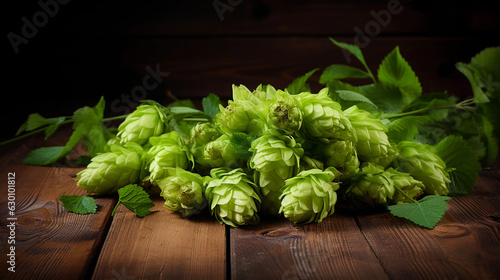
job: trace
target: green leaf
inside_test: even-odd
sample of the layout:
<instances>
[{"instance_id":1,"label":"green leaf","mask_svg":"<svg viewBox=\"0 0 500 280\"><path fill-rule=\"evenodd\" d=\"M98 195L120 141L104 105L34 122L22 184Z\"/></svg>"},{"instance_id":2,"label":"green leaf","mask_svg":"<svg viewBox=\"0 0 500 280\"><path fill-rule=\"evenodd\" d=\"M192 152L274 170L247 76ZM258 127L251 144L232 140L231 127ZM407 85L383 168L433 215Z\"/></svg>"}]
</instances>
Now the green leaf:
<instances>
[{"instance_id":1,"label":"green leaf","mask_svg":"<svg viewBox=\"0 0 500 280\"><path fill-rule=\"evenodd\" d=\"M220 112L219 104L221 104L221 102L220 97L215 94L211 93L206 97L202 98L202 103L203 111L213 119L214 118L216 114Z\"/></svg>"},{"instance_id":2,"label":"green leaf","mask_svg":"<svg viewBox=\"0 0 500 280\"><path fill-rule=\"evenodd\" d=\"M450 173L449 171L451 183L447 185L451 195L465 195L470 194L478 177L478 173L481 169L481 166L475 153L465 140L461 136L451 135L439 142L436 146L436 153L445 163L447 169L451 169Z\"/></svg>"},{"instance_id":3,"label":"green leaf","mask_svg":"<svg viewBox=\"0 0 500 280\"><path fill-rule=\"evenodd\" d=\"M58 199L63 203L63 207L69 211L78 214L91 214L96 213L97 206L95 202L94 198L86 196L70 195L63 195Z\"/></svg>"},{"instance_id":4,"label":"green leaf","mask_svg":"<svg viewBox=\"0 0 500 280\"><path fill-rule=\"evenodd\" d=\"M406 60L401 55L398 46L393 51L386 56L379 67L378 72L378 79L380 83L396 86L400 89L402 96L402 100L404 104L409 104L420 96L422 92L422 88L418 79L414 72Z\"/></svg>"},{"instance_id":5,"label":"green leaf","mask_svg":"<svg viewBox=\"0 0 500 280\"><path fill-rule=\"evenodd\" d=\"M348 101L363 103L367 103L377 107L377 105L370 100L370 99L363 95L359 93L353 91L345 90L338 90L336 91L340 99L342 99Z\"/></svg>"},{"instance_id":6,"label":"green leaf","mask_svg":"<svg viewBox=\"0 0 500 280\"><path fill-rule=\"evenodd\" d=\"M430 116L426 115L421 116L408 116L402 117L395 119L386 125L388 129L387 136L393 141L397 143L404 140L412 140L419 132L419 126L432 122L434 120Z\"/></svg>"},{"instance_id":7,"label":"green leaf","mask_svg":"<svg viewBox=\"0 0 500 280\"><path fill-rule=\"evenodd\" d=\"M47 130L49 130L49 132L46 131L46 139L67 119L65 117L45 118L38 113L34 113L29 115L27 121L17 130L16 136L25 131L32 131L41 127L48 126Z\"/></svg>"},{"instance_id":8,"label":"green leaf","mask_svg":"<svg viewBox=\"0 0 500 280\"><path fill-rule=\"evenodd\" d=\"M329 82L329 81L342 79L349 78L370 78L370 74L360 69L353 67L345 65L338 64L334 64L329 66L325 69L320 77L319 84L325 84Z\"/></svg>"},{"instance_id":9,"label":"green leaf","mask_svg":"<svg viewBox=\"0 0 500 280\"><path fill-rule=\"evenodd\" d=\"M362 52L360 48L356 45L340 42L337 41L332 38L329 38L332 43L333 43L337 46L348 52L348 53L343 53L350 64L350 60L348 56L347 56L349 53L354 55L362 64L365 68L367 72L374 82L375 82L375 78L367 65Z\"/></svg>"},{"instance_id":10,"label":"green leaf","mask_svg":"<svg viewBox=\"0 0 500 280\"><path fill-rule=\"evenodd\" d=\"M495 129L490 121L491 120L484 116L481 116L482 122L483 127L482 125L483 130L486 140L487 151L486 160L486 165L491 165L494 160L498 154L499 147L498 146L497 138L495 137L494 130Z\"/></svg>"},{"instance_id":11,"label":"green leaf","mask_svg":"<svg viewBox=\"0 0 500 280\"><path fill-rule=\"evenodd\" d=\"M133 212L137 214L138 216L143 217L151 213L149 209L154 206L155 206L149 196L144 190L144 189L136 184L130 184L123 187L118 190L119 200L114 209L112 213L113 217L119 205L122 204L128 209Z\"/></svg>"},{"instance_id":12,"label":"green leaf","mask_svg":"<svg viewBox=\"0 0 500 280\"><path fill-rule=\"evenodd\" d=\"M50 147L44 147L33 150L24 158L23 163L31 165L47 165L52 163L56 161L67 153L65 147L66 146L54 146Z\"/></svg>"},{"instance_id":13,"label":"green leaf","mask_svg":"<svg viewBox=\"0 0 500 280\"><path fill-rule=\"evenodd\" d=\"M292 95L298 94L302 92L310 92L310 87L308 83L307 85L307 81L312 74L318 70L320 68L316 68L297 78L293 80L291 84L287 87L285 91L289 91L287 92Z\"/></svg>"},{"instance_id":14,"label":"green leaf","mask_svg":"<svg viewBox=\"0 0 500 280\"><path fill-rule=\"evenodd\" d=\"M250 151L249 150L253 141L257 138L256 137L253 133L248 134L242 133L235 133L231 136L230 140L230 144L236 152L236 157L239 159L243 160L247 160L252 156L252 152Z\"/></svg>"},{"instance_id":15,"label":"green leaf","mask_svg":"<svg viewBox=\"0 0 500 280\"><path fill-rule=\"evenodd\" d=\"M405 104L402 99L402 95L400 89L394 85L386 84L377 83L357 87L358 91L378 106L379 109L388 114L395 113L400 113L405 106Z\"/></svg>"},{"instance_id":16,"label":"green leaf","mask_svg":"<svg viewBox=\"0 0 500 280\"><path fill-rule=\"evenodd\" d=\"M436 225L442 218L448 207L446 201L451 199L451 197L435 195L428 195L423 198L415 203L404 204L400 205L392 205L387 207L392 215L410 220L416 224L426 228L433 229Z\"/></svg>"},{"instance_id":17,"label":"green leaf","mask_svg":"<svg viewBox=\"0 0 500 280\"><path fill-rule=\"evenodd\" d=\"M480 81L480 76L478 70L471 66L471 65L460 62L459 62L455 65L457 69L458 70L468 79L471 86L474 97L474 101L477 103L484 103L489 102L488 94L484 91L483 90L482 84Z\"/></svg>"}]
</instances>

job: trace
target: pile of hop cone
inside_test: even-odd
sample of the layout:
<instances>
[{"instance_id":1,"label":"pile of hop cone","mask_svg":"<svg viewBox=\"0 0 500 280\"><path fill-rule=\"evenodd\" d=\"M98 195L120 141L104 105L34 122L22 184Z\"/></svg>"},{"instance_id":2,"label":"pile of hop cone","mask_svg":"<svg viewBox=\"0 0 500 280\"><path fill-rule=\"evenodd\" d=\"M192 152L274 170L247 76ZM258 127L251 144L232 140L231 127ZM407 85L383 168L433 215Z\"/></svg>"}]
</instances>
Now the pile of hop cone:
<instances>
[{"instance_id":1,"label":"pile of hop cone","mask_svg":"<svg viewBox=\"0 0 500 280\"><path fill-rule=\"evenodd\" d=\"M328 95L328 87L317 93L304 92L294 95L263 84L251 92L246 86L233 86L232 99L227 101L227 106L219 105L219 112L212 118L188 124L188 132L184 135L170 125L165 108L156 102L148 102L139 106L119 125L116 137L108 142L108 150L92 158L88 167L77 174L77 185L90 193L109 194L128 184L141 182L145 186L153 186L165 200L164 207L180 212L183 217L196 215L208 208L221 224L226 224L234 227L258 223L261 215L283 216L296 224L319 222L333 213L338 199L342 199L358 207L377 207L408 202L426 194L447 195L449 178L445 164L436 154L433 146L407 141L394 143L389 140L385 124L372 114L355 106L344 109Z\"/></svg>"}]
</instances>

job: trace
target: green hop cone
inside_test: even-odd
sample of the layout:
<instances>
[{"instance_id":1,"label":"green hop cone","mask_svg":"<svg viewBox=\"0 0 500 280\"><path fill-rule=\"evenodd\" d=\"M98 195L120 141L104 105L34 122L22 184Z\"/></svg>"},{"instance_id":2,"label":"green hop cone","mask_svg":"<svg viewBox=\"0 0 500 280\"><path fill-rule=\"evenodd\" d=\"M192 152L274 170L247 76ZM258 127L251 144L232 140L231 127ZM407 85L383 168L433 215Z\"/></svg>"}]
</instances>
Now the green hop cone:
<instances>
[{"instance_id":1,"label":"green hop cone","mask_svg":"<svg viewBox=\"0 0 500 280\"><path fill-rule=\"evenodd\" d=\"M260 220L258 214L260 203L260 199L255 185L240 168L234 169L230 171L225 168L216 168L211 170L211 178L206 188L205 195L210 206L211 214L216 217L219 222L235 227L245 225L256 225Z\"/></svg>"},{"instance_id":2,"label":"green hop cone","mask_svg":"<svg viewBox=\"0 0 500 280\"><path fill-rule=\"evenodd\" d=\"M359 171L360 163L357 154L355 146L350 140L333 140L329 143L321 146L319 155L325 159L325 165L330 167L334 167L343 174L339 178L340 181L344 181L349 179L356 175Z\"/></svg>"},{"instance_id":3,"label":"green hop cone","mask_svg":"<svg viewBox=\"0 0 500 280\"><path fill-rule=\"evenodd\" d=\"M207 201L203 193L205 183L205 179L201 176L199 174L193 173L177 167L168 172L169 176L159 181L158 185L161 190L161 195L165 200L164 207L170 210L180 212L183 217L189 217L193 215L198 215L207 205Z\"/></svg>"},{"instance_id":4,"label":"green hop cone","mask_svg":"<svg viewBox=\"0 0 500 280\"><path fill-rule=\"evenodd\" d=\"M395 191L394 182L391 178L391 172L385 171L382 166L373 164L368 162L362 164L362 170L352 179L352 183L346 192L346 196L350 198L355 205L359 207L372 206L372 207L379 206L387 207L393 198Z\"/></svg>"},{"instance_id":5,"label":"green hop cone","mask_svg":"<svg viewBox=\"0 0 500 280\"><path fill-rule=\"evenodd\" d=\"M296 224L305 224L315 222L319 223L328 216L334 213L334 207L337 201L337 194L336 192L339 188L339 184L333 181L335 177L334 173L328 170L310 169L301 172L294 177L286 180L282 189L282 193L280 197L281 201L281 207L279 211L285 215L283 216Z\"/></svg>"},{"instance_id":6,"label":"green hop cone","mask_svg":"<svg viewBox=\"0 0 500 280\"><path fill-rule=\"evenodd\" d=\"M298 101L292 96L280 90L278 90L271 102L267 116L267 122L271 129L279 130L284 134L290 135L298 131L302 124L302 112L298 106Z\"/></svg>"},{"instance_id":7,"label":"green hop cone","mask_svg":"<svg viewBox=\"0 0 500 280\"><path fill-rule=\"evenodd\" d=\"M384 124L373 116L367 111L358 108L354 105L343 112L349 119L354 130L354 140L359 158L363 161L374 163L385 167L391 163L398 155L397 147L389 142L389 139L386 133L387 129Z\"/></svg>"},{"instance_id":8,"label":"green hop cone","mask_svg":"<svg viewBox=\"0 0 500 280\"><path fill-rule=\"evenodd\" d=\"M303 114L303 121L302 126L305 133L313 137L318 138L326 142L330 139L334 138L339 139L348 139L352 137L352 127L347 117L342 112L340 104L332 100L328 95L328 88L325 88L317 94L306 92L301 93L296 96Z\"/></svg>"},{"instance_id":9,"label":"green hop cone","mask_svg":"<svg viewBox=\"0 0 500 280\"><path fill-rule=\"evenodd\" d=\"M95 193L101 195L114 193L120 188L126 185L136 182L140 177L142 166L142 156L143 152L142 147L138 144L132 142L122 145L112 144L109 146L110 152L101 153L92 158L90 163L87 168L77 173L77 186L86 190L90 193Z\"/></svg>"},{"instance_id":10,"label":"green hop cone","mask_svg":"<svg viewBox=\"0 0 500 280\"><path fill-rule=\"evenodd\" d=\"M196 158L201 157L204 149L207 144L217 139L221 134L219 130L214 127L212 123L205 122L207 123L199 123L192 127L190 131L190 135L186 142L186 144L189 148L192 155Z\"/></svg>"},{"instance_id":11,"label":"green hop cone","mask_svg":"<svg viewBox=\"0 0 500 280\"><path fill-rule=\"evenodd\" d=\"M250 101L255 105L259 105L268 100L272 99L276 92L275 88L270 85L259 85L254 91L250 91L248 88L243 85L238 86L234 85L232 87L233 92L232 94L234 102L246 101Z\"/></svg>"},{"instance_id":12,"label":"green hop cone","mask_svg":"<svg viewBox=\"0 0 500 280\"><path fill-rule=\"evenodd\" d=\"M230 142L230 136L226 134L223 134L215 140L207 143L204 147L202 153L195 157L195 162L199 165L198 167L202 169L210 169L220 167L228 167L233 168L239 166L239 159L237 156L237 152L232 146Z\"/></svg>"},{"instance_id":13,"label":"green hop cone","mask_svg":"<svg viewBox=\"0 0 500 280\"><path fill-rule=\"evenodd\" d=\"M217 127L219 127L222 132L227 134L231 134L235 132L246 132L249 125L250 119L247 111L245 107L242 102L235 102L229 99L227 107L219 105L220 111L215 116L214 120Z\"/></svg>"},{"instance_id":14,"label":"green hop cone","mask_svg":"<svg viewBox=\"0 0 500 280\"><path fill-rule=\"evenodd\" d=\"M134 142L143 145L147 143L150 137L161 135L166 129L165 119L166 119L165 113L161 110L160 105L155 105L145 104L139 106L131 113L125 119L119 126L117 136L121 138L121 143L123 144L127 142Z\"/></svg>"},{"instance_id":15,"label":"green hop cone","mask_svg":"<svg viewBox=\"0 0 500 280\"><path fill-rule=\"evenodd\" d=\"M179 167L183 169L192 168L194 160L192 158L187 146L185 146L181 136L176 131L172 131L159 136L150 138L149 141L152 146L145 155L145 159L148 170L150 173L149 180L153 183L169 175L168 172L171 168Z\"/></svg>"},{"instance_id":16,"label":"green hop cone","mask_svg":"<svg viewBox=\"0 0 500 280\"><path fill-rule=\"evenodd\" d=\"M390 168L386 170L391 173L391 179L393 180L396 191L393 197L391 202L394 204L401 204L414 202L412 200L416 200L423 194L425 187L423 183L415 179L407 173L403 173Z\"/></svg>"},{"instance_id":17,"label":"green hop cone","mask_svg":"<svg viewBox=\"0 0 500 280\"><path fill-rule=\"evenodd\" d=\"M405 141L398 142L399 155L398 159L399 171L407 173L424 184L425 188L424 192L427 194L438 195L447 195L449 191L446 184L450 183L449 175L446 171L446 166L443 160L435 153L435 147L428 145L415 142Z\"/></svg>"},{"instance_id":18,"label":"green hop cone","mask_svg":"<svg viewBox=\"0 0 500 280\"><path fill-rule=\"evenodd\" d=\"M249 162L249 166L254 170L254 181L260 188L263 210L272 215L279 215L279 211L281 204L279 199L281 187L284 185L286 179L290 178L296 175L300 167L300 158L305 153L300 144L291 136L282 135L278 132L270 130L262 136L253 141L250 149L252 156Z\"/></svg>"}]
</instances>

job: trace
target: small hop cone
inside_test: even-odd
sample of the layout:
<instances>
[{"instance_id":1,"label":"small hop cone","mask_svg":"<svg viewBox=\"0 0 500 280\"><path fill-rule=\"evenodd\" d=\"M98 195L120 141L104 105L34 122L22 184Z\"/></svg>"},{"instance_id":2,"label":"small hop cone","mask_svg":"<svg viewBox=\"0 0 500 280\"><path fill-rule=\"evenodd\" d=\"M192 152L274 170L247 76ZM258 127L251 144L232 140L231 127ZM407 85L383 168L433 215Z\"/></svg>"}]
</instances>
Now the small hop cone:
<instances>
[{"instance_id":1,"label":"small hop cone","mask_svg":"<svg viewBox=\"0 0 500 280\"><path fill-rule=\"evenodd\" d=\"M250 118L246 109L242 102L235 102L229 99L227 107L219 105L220 111L215 116L214 120L217 127L219 127L222 132L226 134L231 134L237 132L246 132L249 125Z\"/></svg>"},{"instance_id":2,"label":"small hop cone","mask_svg":"<svg viewBox=\"0 0 500 280\"><path fill-rule=\"evenodd\" d=\"M215 216L220 223L229 225L233 227L248 225L256 225L260 220L258 214L260 206L260 198L257 192L255 185L240 168L229 171L225 168L215 168L211 170L211 177L205 191L205 195L209 204L212 216Z\"/></svg>"},{"instance_id":3,"label":"small hop cone","mask_svg":"<svg viewBox=\"0 0 500 280\"><path fill-rule=\"evenodd\" d=\"M327 144L322 146L320 150L321 154L325 159L325 164L330 167L334 167L343 174L339 178L340 181L344 181L349 179L356 175L359 171L360 164L354 144L349 140L334 140Z\"/></svg>"},{"instance_id":4,"label":"small hop cone","mask_svg":"<svg viewBox=\"0 0 500 280\"><path fill-rule=\"evenodd\" d=\"M147 143L150 137L161 135L166 130L165 115L158 106L146 104L138 106L132 113L131 112L119 126L117 136L121 138L121 143L123 144L127 142L134 142L143 145Z\"/></svg>"},{"instance_id":5,"label":"small hop cone","mask_svg":"<svg viewBox=\"0 0 500 280\"><path fill-rule=\"evenodd\" d=\"M86 190L90 193L95 193L101 195L114 193L120 188L129 184L134 183L138 180L141 173L142 165L142 156L143 152L142 147L138 144L131 142L124 145L113 144L109 146L110 151L99 154L91 159L91 163L83 170L77 173L77 186Z\"/></svg>"},{"instance_id":6,"label":"small hop cone","mask_svg":"<svg viewBox=\"0 0 500 280\"><path fill-rule=\"evenodd\" d=\"M353 184L346 190L346 195L351 198L355 205L362 207L369 205L373 207L378 206L388 206L392 199L395 193L394 182L391 178L390 172L385 171L382 166L367 162L362 165L362 169L354 179L353 177Z\"/></svg>"},{"instance_id":7,"label":"small hop cone","mask_svg":"<svg viewBox=\"0 0 500 280\"><path fill-rule=\"evenodd\" d=\"M328 216L334 213L334 207L337 201L337 194L336 192L339 188L339 184L333 181L335 177L334 173L328 170L311 169L309 170L301 171L298 175L285 181L285 185L282 189L280 213L284 213L284 217L297 224L305 224L315 222L319 223Z\"/></svg>"},{"instance_id":8,"label":"small hop cone","mask_svg":"<svg viewBox=\"0 0 500 280\"><path fill-rule=\"evenodd\" d=\"M352 125L354 132L354 141L356 145L358 156L362 161L369 162L385 167L391 163L396 158L398 154L396 147L391 144L386 133L387 129L382 122L374 117L367 111L358 108L354 105L343 112L349 119Z\"/></svg>"},{"instance_id":9,"label":"small hop cone","mask_svg":"<svg viewBox=\"0 0 500 280\"><path fill-rule=\"evenodd\" d=\"M394 204L399 204L410 203L413 201L409 199L417 200L424 192L425 187L423 183L413 178L411 175L397 171L391 168L387 169L391 174L391 179L393 180L396 191L393 197L391 202ZM404 194L400 193L404 191Z\"/></svg>"},{"instance_id":10,"label":"small hop cone","mask_svg":"<svg viewBox=\"0 0 500 280\"><path fill-rule=\"evenodd\" d=\"M449 191L446 184L450 183L449 175L446 171L446 165L442 159L435 153L435 147L428 145L415 142L405 141L398 142L399 155L398 159L399 171L407 173L424 184L425 188L424 192L427 194L438 195L447 195Z\"/></svg>"},{"instance_id":11,"label":"small hop cone","mask_svg":"<svg viewBox=\"0 0 500 280\"><path fill-rule=\"evenodd\" d=\"M300 144L296 142L292 136L288 136L282 135L275 131L270 130L267 133L253 141L250 150L253 153L249 163L250 168L254 169L254 181L260 188L263 210L272 215L279 215L279 210L281 205L279 197L281 194L280 189L284 184L286 179L290 178L296 175L300 167L300 159L304 152Z\"/></svg>"},{"instance_id":12,"label":"small hop cone","mask_svg":"<svg viewBox=\"0 0 500 280\"><path fill-rule=\"evenodd\" d=\"M215 140L222 134L214 127L212 123L205 122L207 123L199 123L192 127L190 131L190 135L187 141L186 145L190 147L192 154L199 155L202 151L204 146L208 143Z\"/></svg>"},{"instance_id":13,"label":"small hop cone","mask_svg":"<svg viewBox=\"0 0 500 280\"><path fill-rule=\"evenodd\" d=\"M279 90L274 97L271 102L269 108L269 112L267 116L267 122L271 129L274 129L289 135L293 134L299 130L302 124L302 112L299 107L298 101L293 97L287 93Z\"/></svg>"},{"instance_id":14,"label":"small hop cone","mask_svg":"<svg viewBox=\"0 0 500 280\"><path fill-rule=\"evenodd\" d=\"M187 171L181 168L174 168L169 172L169 176L159 181L158 185L161 190L160 194L165 200L164 207L170 210L180 212L183 217L189 217L193 215L198 215L207 205L207 201L203 193L205 182L204 178L198 174Z\"/></svg>"},{"instance_id":15,"label":"small hop cone","mask_svg":"<svg viewBox=\"0 0 500 280\"><path fill-rule=\"evenodd\" d=\"M302 126L305 133L313 137L318 138L326 142L330 139L350 139L352 136L352 127L348 118L343 114L340 104L332 100L328 95L328 88L325 88L317 94L306 92L301 93L296 96L303 114L303 121Z\"/></svg>"},{"instance_id":16,"label":"small hop cone","mask_svg":"<svg viewBox=\"0 0 500 280\"><path fill-rule=\"evenodd\" d=\"M152 146L145 155L145 160L150 173L149 180L153 183L169 175L168 172L170 168L181 167L179 168L186 169L192 167L193 161L191 158L188 148L184 144L179 134L175 131L172 131L157 137L151 137L149 141Z\"/></svg>"},{"instance_id":17,"label":"small hop cone","mask_svg":"<svg viewBox=\"0 0 500 280\"><path fill-rule=\"evenodd\" d=\"M204 169L210 169L220 167L228 167L232 168L238 166L239 160L236 151L230 143L230 135L224 134L215 140L207 143L202 149L201 154L196 154L195 160L199 168Z\"/></svg>"}]
</instances>

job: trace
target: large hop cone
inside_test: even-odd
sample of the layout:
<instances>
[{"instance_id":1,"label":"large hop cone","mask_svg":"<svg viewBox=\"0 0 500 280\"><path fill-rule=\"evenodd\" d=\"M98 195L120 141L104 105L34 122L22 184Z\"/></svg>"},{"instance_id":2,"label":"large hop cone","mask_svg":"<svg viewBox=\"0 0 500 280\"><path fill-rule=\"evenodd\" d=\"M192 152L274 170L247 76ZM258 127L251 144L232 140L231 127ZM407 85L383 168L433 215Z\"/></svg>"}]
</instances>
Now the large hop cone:
<instances>
[{"instance_id":1,"label":"large hop cone","mask_svg":"<svg viewBox=\"0 0 500 280\"><path fill-rule=\"evenodd\" d=\"M341 106L340 104L332 100L328 95L328 87L315 94L306 92L300 93L297 97L303 116L303 122L302 127L307 135L326 141L333 138L342 139L349 139L352 135L352 128L348 118L342 113Z\"/></svg>"},{"instance_id":2,"label":"large hop cone","mask_svg":"<svg viewBox=\"0 0 500 280\"><path fill-rule=\"evenodd\" d=\"M285 92L278 90L271 101L269 107L269 111L267 115L267 122L270 128L277 130L285 134L291 135L299 130L302 124L302 112L300 108L297 99Z\"/></svg>"},{"instance_id":3,"label":"large hop cone","mask_svg":"<svg viewBox=\"0 0 500 280\"><path fill-rule=\"evenodd\" d=\"M255 105L260 105L264 102L268 100L272 99L276 92L275 88L270 85L259 85L254 91L250 91L248 88L243 85L238 86L234 85L232 87L232 95L235 102L245 101L249 101Z\"/></svg>"},{"instance_id":4,"label":"large hop cone","mask_svg":"<svg viewBox=\"0 0 500 280\"><path fill-rule=\"evenodd\" d=\"M132 142L122 145L112 144L109 148L111 151L99 154L91 159L91 161L87 168L77 173L77 186L86 190L90 193L95 193L100 195L113 193L123 186L136 182L141 174L142 164L142 147L138 144Z\"/></svg>"},{"instance_id":5,"label":"large hop cone","mask_svg":"<svg viewBox=\"0 0 500 280\"><path fill-rule=\"evenodd\" d=\"M160 194L165 200L164 207L173 211L180 212L183 217L187 217L199 214L207 205L207 201L203 193L205 185L205 179L198 174L187 171L181 168L174 168L169 172L169 176L159 181L158 185L161 190Z\"/></svg>"},{"instance_id":6,"label":"large hop cone","mask_svg":"<svg viewBox=\"0 0 500 280\"><path fill-rule=\"evenodd\" d=\"M161 135L166 130L165 113L161 110L159 106L155 105L144 104L139 106L131 113L125 119L119 126L117 136L121 138L122 144L128 142L134 142L142 145L147 144L149 137Z\"/></svg>"},{"instance_id":7,"label":"large hop cone","mask_svg":"<svg viewBox=\"0 0 500 280\"><path fill-rule=\"evenodd\" d=\"M391 201L395 193L394 182L391 178L391 173L384 170L385 169L381 166L366 162L362 164L362 169L355 178L352 179L352 185L347 189L346 194L357 206L362 207L369 205L373 207L378 206L387 206Z\"/></svg>"},{"instance_id":8,"label":"large hop cone","mask_svg":"<svg viewBox=\"0 0 500 280\"><path fill-rule=\"evenodd\" d=\"M286 136L270 129L267 133L253 141L250 150L253 153L248 165L254 170L254 181L260 188L263 210L272 215L279 215L279 210L281 205L279 198L280 194L280 189L284 184L285 180L294 176L298 173L299 168L300 158L304 152L300 144L296 142L292 136Z\"/></svg>"},{"instance_id":9,"label":"large hop cone","mask_svg":"<svg viewBox=\"0 0 500 280\"><path fill-rule=\"evenodd\" d=\"M201 172L214 168L221 167L228 167L232 168L238 166L239 162L239 158L237 156L237 152L231 144L230 141L230 136L226 134L223 134L215 140L209 142L203 146L203 150L195 155L195 160Z\"/></svg>"},{"instance_id":10,"label":"large hop cone","mask_svg":"<svg viewBox=\"0 0 500 280\"><path fill-rule=\"evenodd\" d=\"M313 169L301 171L301 172L294 177L286 180L282 189L280 213L284 213L284 217L297 224L305 224L313 222L320 222L326 217L334 213L334 209L337 199L336 191L339 187L338 183L333 182L335 177L333 172L327 170Z\"/></svg>"},{"instance_id":11,"label":"large hop cone","mask_svg":"<svg viewBox=\"0 0 500 280\"><path fill-rule=\"evenodd\" d=\"M335 167L342 174L338 180L343 181L350 179L359 172L359 168L360 164L357 154L355 146L351 140L332 140L331 142L322 146L319 151L320 152L320 156L324 158L325 164L326 166Z\"/></svg>"},{"instance_id":12,"label":"large hop cone","mask_svg":"<svg viewBox=\"0 0 500 280\"><path fill-rule=\"evenodd\" d=\"M233 227L245 225L256 224L260 221L258 214L260 203L260 199L255 185L240 168L229 171L225 168L216 168L211 170L211 178L206 188L205 195L208 201L212 216L215 216L220 223L224 223Z\"/></svg>"},{"instance_id":13,"label":"large hop cone","mask_svg":"<svg viewBox=\"0 0 500 280\"><path fill-rule=\"evenodd\" d=\"M446 195L450 192L447 187L447 183L450 183L449 175L445 170L446 166L444 162L435 152L435 147L429 145L407 141L402 141L398 143L399 154L398 161L400 171L411 174L416 179L422 181L425 186L425 193L437 195Z\"/></svg>"},{"instance_id":14,"label":"large hop cone","mask_svg":"<svg viewBox=\"0 0 500 280\"><path fill-rule=\"evenodd\" d=\"M423 183L415 179L407 173L403 173L390 168L386 170L391 173L391 179L393 180L396 191L393 197L391 202L395 204L399 204L410 203L414 200L417 200L424 192L425 187Z\"/></svg>"},{"instance_id":15,"label":"large hop cone","mask_svg":"<svg viewBox=\"0 0 500 280\"><path fill-rule=\"evenodd\" d=\"M175 131L172 131L157 137L151 137L149 141L152 146L145 155L145 159L148 170L150 173L149 180L154 183L154 182L163 178L169 175L168 172L170 168L179 167L185 169L192 167L193 162L189 150L184 144L179 134Z\"/></svg>"},{"instance_id":16,"label":"large hop cone","mask_svg":"<svg viewBox=\"0 0 500 280\"><path fill-rule=\"evenodd\" d=\"M215 124L224 134L232 134L237 132L252 133L260 136L267 128L265 120L267 106L257 105L248 100L236 101L229 100L226 107L219 105L220 111L216 115L214 119Z\"/></svg>"},{"instance_id":17,"label":"large hop cone","mask_svg":"<svg viewBox=\"0 0 500 280\"><path fill-rule=\"evenodd\" d=\"M357 106L352 106L344 111L344 113L349 119L354 130L354 140L359 158L363 161L369 162L380 165L384 167L388 165L397 157L398 153L396 146L391 144L386 133L387 129L383 123L374 117L367 111L357 108Z\"/></svg>"}]
</instances>

